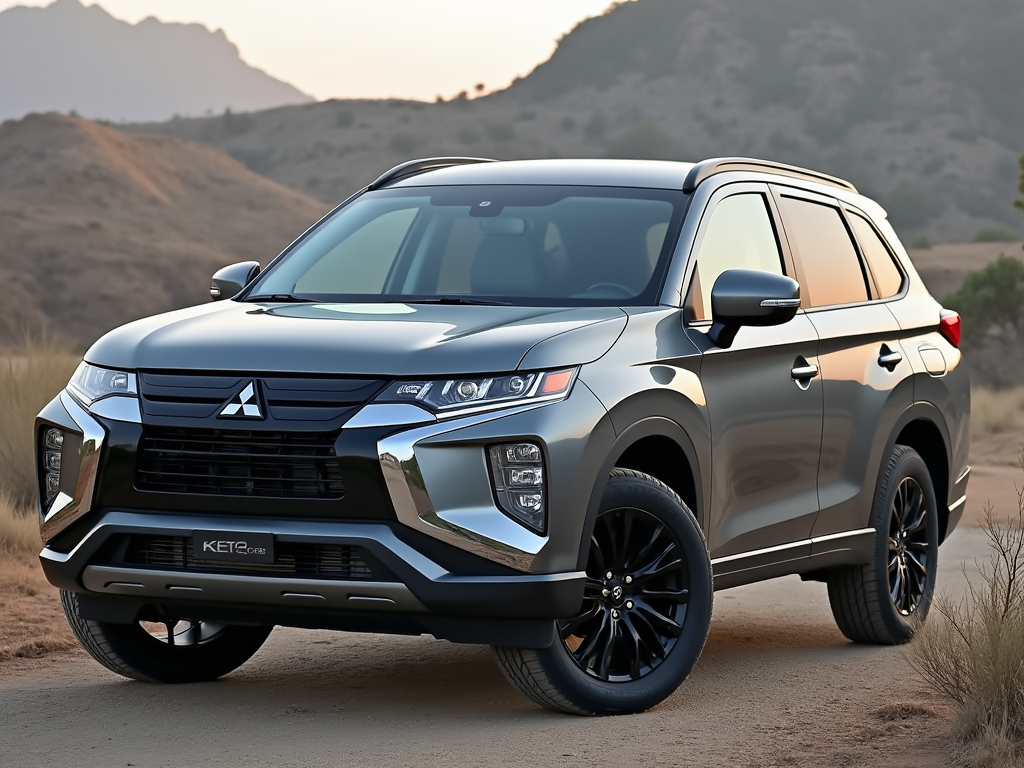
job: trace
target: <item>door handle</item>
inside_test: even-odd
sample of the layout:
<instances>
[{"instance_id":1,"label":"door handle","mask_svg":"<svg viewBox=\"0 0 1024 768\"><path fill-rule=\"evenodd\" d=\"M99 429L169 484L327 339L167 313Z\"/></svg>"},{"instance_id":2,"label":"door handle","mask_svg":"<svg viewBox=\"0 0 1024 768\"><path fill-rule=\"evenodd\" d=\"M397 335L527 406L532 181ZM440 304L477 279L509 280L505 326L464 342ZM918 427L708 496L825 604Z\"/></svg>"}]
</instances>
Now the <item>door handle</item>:
<instances>
[{"instance_id":1,"label":"door handle","mask_svg":"<svg viewBox=\"0 0 1024 768\"><path fill-rule=\"evenodd\" d=\"M791 371L792 379L796 381L804 380L808 380L819 375L819 369L817 365L809 364L795 366Z\"/></svg>"},{"instance_id":2,"label":"door handle","mask_svg":"<svg viewBox=\"0 0 1024 768\"><path fill-rule=\"evenodd\" d=\"M878 365L892 372L895 368L903 359L902 354L898 351L891 350L887 345L883 345L878 360Z\"/></svg>"}]
</instances>

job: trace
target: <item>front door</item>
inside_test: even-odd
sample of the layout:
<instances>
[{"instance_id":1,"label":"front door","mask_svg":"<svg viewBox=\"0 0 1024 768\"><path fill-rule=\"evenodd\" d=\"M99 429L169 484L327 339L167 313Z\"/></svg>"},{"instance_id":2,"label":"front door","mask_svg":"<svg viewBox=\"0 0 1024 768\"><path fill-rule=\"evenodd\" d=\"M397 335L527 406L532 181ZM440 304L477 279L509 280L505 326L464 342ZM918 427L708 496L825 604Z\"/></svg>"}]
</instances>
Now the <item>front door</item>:
<instances>
[{"instance_id":1,"label":"front door","mask_svg":"<svg viewBox=\"0 0 1024 768\"><path fill-rule=\"evenodd\" d=\"M809 535L819 508L816 487L822 428L822 388L817 373L817 333L802 310L787 324L767 328L741 327L730 349L717 348L705 338L710 319L710 294L716 278L727 269L754 269L793 276L793 267L775 225L774 204L764 185L727 185L710 202L697 236L696 262L688 290L685 311L688 334L704 352L700 375L707 403L712 441L712 482L708 542L713 559L799 542L785 553L794 558L809 555Z\"/></svg>"}]
</instances>

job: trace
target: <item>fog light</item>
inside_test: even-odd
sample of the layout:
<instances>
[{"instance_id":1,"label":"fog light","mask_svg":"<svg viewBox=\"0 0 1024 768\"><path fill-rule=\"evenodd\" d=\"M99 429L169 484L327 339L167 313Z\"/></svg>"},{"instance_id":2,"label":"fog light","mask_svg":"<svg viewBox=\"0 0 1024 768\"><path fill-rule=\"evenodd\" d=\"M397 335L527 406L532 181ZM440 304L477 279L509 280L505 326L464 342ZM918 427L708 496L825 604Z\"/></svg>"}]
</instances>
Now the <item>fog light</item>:
<instances>
[{"instance_id":1,"label":"fog light","mask_svg":"<svg viewBox=\"0 0 1024 768\"><path fill-rule=\"evenodd\" d=\"M59 429L51 428L46 430L44 438L46 447L49 448L58 450L62 448L64 436L62 432Z\"/></svg>"},{"instance_id":2,"label":"fog light","mask_svg":"<svg viewBox=\"0 0 1024 768\"><path fill-rule=\"evenodd\" d=\"M524 442L492 446L488 448L492 475L492 482L499 508L515 521L536 532L543 534L546 528L546 513L543 456L540 445Z\"/></svg>"},{"instance_id":3,"label":"fog light","mask_svg":"<svg viewBox=\"0 0 1024 768\"><path fill-rule=\"evenodd\" d=\"M44 449L42 457L43 485L43 496L47 507L51 504L59 492L60 484L61 460L64 437L63 432L56 428L47 428L43 434L43 441Z\"/></svg>"}]
</instances>

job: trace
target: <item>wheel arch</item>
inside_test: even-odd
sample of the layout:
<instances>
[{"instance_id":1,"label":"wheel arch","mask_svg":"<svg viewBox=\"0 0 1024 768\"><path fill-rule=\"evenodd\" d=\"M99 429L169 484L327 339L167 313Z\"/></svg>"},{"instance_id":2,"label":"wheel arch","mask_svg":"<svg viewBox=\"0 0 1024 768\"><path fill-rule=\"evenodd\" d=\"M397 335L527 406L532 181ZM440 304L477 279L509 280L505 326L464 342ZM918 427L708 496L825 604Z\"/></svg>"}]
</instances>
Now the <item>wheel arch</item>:
<instances>
[{"instance_id":1,"label":"wheel arch","mask_svg":"<svg viewBox=\"0 0 1024 768\"><path fill-rule=\"evenodd\" d=\"M951 444L947 427L940 411L930 403L918 402L904 411L894 427L883 455L888 457L896 445L904 445L913 449L922 457L929 471L939 504L938 514L940 544L945 538L947 533L952 478L951 463ZM884 462L880 472L884 470Z\"/></svg>"},{"instance_id":2,"label":"wheel arch","mask_svg":"<svg viewBox=\"0 0 1024 768\"><path fill-rule=\"evenodd\" d=\"M648 416L635 421L618 434L610 447L598 473L588 504L578 558L579 568L585 569L590 540L606 484L613 468L620 467L641 471L662 481L676 492L690 508L702 530L706 530L705 519L706 507L705 488L698 451L686 430L674 421L663 416Z\"/></svg>"}]
</instances>

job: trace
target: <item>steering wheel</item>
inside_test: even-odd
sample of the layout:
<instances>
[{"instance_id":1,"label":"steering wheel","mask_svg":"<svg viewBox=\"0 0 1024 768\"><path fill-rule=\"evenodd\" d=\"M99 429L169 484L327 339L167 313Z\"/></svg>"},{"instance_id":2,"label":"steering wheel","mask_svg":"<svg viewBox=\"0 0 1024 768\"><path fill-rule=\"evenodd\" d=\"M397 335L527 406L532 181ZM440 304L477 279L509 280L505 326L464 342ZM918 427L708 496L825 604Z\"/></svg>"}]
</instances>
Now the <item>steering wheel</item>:
<instances>
[{"instance_id":1,"label":"steering wheel","mask_svg":"<svg viewBox=\"0 0 1024 768\"><path fill-rule=\"evenodd\" d=\"M601 282L593 285L588 288L585 293L590 294L596 291L600 291L603 289L611 289L613 295L607 298L633 298L635 295L635 291L621 284L613 282Z\"/></svg>"}]
</instances>

